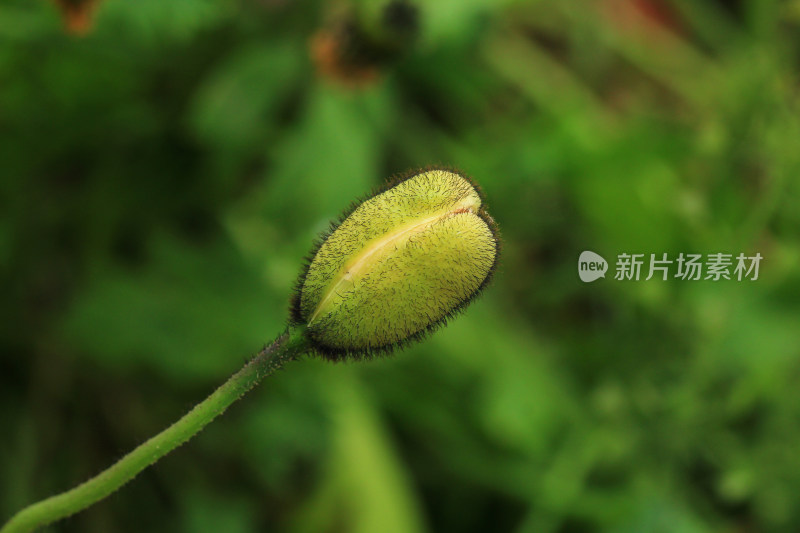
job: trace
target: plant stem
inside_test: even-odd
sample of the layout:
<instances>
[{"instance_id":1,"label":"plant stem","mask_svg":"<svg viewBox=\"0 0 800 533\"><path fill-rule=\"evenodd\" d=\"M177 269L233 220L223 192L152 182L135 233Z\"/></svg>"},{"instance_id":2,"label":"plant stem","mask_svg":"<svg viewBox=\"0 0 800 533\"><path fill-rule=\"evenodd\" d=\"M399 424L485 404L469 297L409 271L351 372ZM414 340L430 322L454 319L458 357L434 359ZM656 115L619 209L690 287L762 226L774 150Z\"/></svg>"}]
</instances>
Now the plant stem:
<instances>
[{"instance_id":1,"label":"plant stem","mask_svg":"<svg viewBox=\"0 0 800 533\"><path fill-rule=\"evenodd\" d=\"M140 445L103 472L74 488L31 505L18 512L0 529L0 533L24 533L75 513L108 496L133 478L144 469L195 435L229 406L254 387L260 380L279 368L285 363L303 354L309 348L301 330L293 329L283 334L274 342L263 350L208 397L171 426Z\"/></svg>"}]
</instances>

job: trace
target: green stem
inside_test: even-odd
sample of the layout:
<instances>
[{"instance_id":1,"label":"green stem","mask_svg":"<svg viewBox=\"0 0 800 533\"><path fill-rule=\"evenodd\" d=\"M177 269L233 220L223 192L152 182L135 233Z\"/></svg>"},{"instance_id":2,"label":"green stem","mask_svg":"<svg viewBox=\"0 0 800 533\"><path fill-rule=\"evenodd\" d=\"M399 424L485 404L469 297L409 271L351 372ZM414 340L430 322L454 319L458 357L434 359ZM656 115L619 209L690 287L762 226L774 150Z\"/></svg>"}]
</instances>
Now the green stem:
<instances>
[{"instance_id":1,"label":"green stem","mask_svg":"<svg viewBox=\"0 0 800 533\"><path fill-rule=\"evenodd\" d=\"M106 497L136 476L141 471L195 435L234 402L255 386L260 380L279 368L285 363L303 354L307 349L307 344L301 330L289 330L262 351L202 402L168 428L140 445L106 470L74 488L31 505L18 512L0 529L0 533L24 533L75 513Z\"/></svg>"}]
</instances>

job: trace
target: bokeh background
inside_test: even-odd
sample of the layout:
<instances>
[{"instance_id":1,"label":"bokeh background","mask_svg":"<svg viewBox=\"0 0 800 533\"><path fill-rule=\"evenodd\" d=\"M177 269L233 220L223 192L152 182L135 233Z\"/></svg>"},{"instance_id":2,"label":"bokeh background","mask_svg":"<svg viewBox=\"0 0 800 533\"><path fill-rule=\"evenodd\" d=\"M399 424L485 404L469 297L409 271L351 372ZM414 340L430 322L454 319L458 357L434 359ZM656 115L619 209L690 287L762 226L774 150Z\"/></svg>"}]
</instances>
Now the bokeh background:
<instances>
[{"instance_id":1,"label":"bokeh background","mask_svg":"<svg viewBox=\"0 0 800 533\"><path fill-rule=\"evenodd\" d=\"M85 479L182 415L284 329L292 286L313 240L343 208L394 173L435 163L456 165L481 183L504 238L504 256L494 284L467 312L433 337L391 358L337 365L309 358L287 365L193 440L102 503L47 530L68 532L340 532L743 533L800 531L800 161L798 109L800 0L543 0L537 1L439 0L419 3L417 38L403 41L389 54L348 65L342 20L366 25L375 40L384 32L380 1L345 3L281 0L61 0L2 0L0 21L0 517ZM762 253L758 281L579 281L576 258L587 248L613 261L617 253Z\"/></svg>"}]
</instances>

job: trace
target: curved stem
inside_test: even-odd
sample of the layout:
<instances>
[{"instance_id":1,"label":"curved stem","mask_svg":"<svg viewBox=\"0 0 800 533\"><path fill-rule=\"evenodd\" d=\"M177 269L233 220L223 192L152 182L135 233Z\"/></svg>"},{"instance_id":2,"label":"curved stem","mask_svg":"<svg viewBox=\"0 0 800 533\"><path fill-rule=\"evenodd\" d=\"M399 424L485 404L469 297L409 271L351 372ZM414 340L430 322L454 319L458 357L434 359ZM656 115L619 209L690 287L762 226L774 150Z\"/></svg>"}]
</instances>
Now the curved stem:
<instances>
[{"instance_id":1,"label":"curved stem","mask_svg":"<svg viewBox=\"0 0 800 533\"><path fill-rule=\"evenodd\" d=\"M78 512L106 497L129 481L144 469L195 435L234 402L255 386L260 380L279 368L285 363L303 354L307 349L307 343L301 331L289 330L262 351L209 396L171 426L140 445L103 472L74 488L31 505L18 512L0 529L0 533L23 533Z\"/></svg>"}]
</instances>

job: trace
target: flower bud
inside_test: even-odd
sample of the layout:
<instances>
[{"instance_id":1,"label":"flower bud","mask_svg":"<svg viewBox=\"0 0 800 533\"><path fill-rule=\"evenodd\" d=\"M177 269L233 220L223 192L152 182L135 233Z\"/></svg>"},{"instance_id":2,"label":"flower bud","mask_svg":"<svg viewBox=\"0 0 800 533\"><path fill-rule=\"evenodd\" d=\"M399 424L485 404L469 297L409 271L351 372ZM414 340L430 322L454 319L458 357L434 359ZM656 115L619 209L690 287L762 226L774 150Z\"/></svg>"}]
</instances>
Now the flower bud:
<instances>
[{"instance_id":1,"label":"flower bud","mask_svg":"<svg viewBox=\"0 0 800 533\"><path fill-rule=\"evenodd\" d=\"M318 353L332 360L366 356L376 352L389 351L404 342L418 338L445 322L447 318L466 306L490 280L498 259L499 243L493 219L483 210L480 192L468 178L451 170L431 169L410 176L359 203L319 242L298 282L292 308L292 325L304 326L310 342Z\"/></svg>"}]
</instances>

